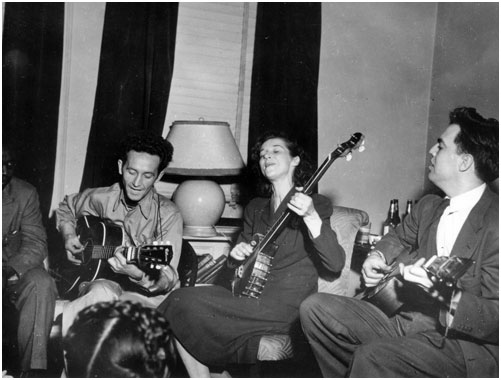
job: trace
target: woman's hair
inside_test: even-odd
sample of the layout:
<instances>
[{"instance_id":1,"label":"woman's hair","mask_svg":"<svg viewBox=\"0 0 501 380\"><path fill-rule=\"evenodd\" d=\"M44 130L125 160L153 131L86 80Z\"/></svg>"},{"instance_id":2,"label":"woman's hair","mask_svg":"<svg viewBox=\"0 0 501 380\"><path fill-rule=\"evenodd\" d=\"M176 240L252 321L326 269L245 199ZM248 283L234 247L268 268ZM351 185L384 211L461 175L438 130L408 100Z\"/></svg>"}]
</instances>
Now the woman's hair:
<instances>
[{"instance_id":1,"label":"woman's hair","mask_svg":"<svg viewBox=\"0 0 501 380\"><path fill-rule=\"evenodd\" d=\"M139 304L128 301L114 301L97 303L80 311L63 341L66 357L68 377L167 377L172 373L176 360L173 337L168 322L158 311L144 307Z\"/></svg>"},{"instance_id":2,"label":"woman's hair","mask_svg":"<svg viewBox=\"0 0 501 380\"><path fill-rule=\"evenodd\" d=\"M257 194L260 196L271 196L272 188L270 183L261 172L259 163L261 147L266 141L274 138L278 138L284 141L286 147L292 157L299 157L300 159L299 165L294 169L293 180L295 186L304 186L314 172L314 169L310 159L305 151L296 141L289 137L286 133L278 131L268 131L259 137L258 140L251 150L252 168L252 173L257 180L256 186Z\"/></svg>"}]
</instances>

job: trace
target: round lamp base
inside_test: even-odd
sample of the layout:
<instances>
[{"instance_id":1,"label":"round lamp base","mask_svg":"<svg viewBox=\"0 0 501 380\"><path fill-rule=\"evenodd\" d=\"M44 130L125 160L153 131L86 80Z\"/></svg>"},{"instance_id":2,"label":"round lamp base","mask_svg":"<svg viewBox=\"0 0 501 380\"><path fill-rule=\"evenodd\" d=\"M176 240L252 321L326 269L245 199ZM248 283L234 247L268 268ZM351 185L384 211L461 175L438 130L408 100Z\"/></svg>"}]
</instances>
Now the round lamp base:
<instances>
[{"instance_id":1,"label":"round lamp base","mask_svg":"<svg viewBox=\"0 0 501 380\"><path fill-rule=\"evenodd\" d=\"M219 220L223 212L225 204L225 198L223 190L216 182L208 180L187 180L180 184L173 195L173 200L180 210L185 225L184 234L190 236L209 237L218 235L214 227Z\"/></svg>"},{"instance_id":2,"label":"round lamp base","mask_svg":"<svg viewBox=\"0 0 501 380\"><path fill-rule=\"evenodd\" d=\"M193 226L185 225L183 229L183 235L187 236L196 237L212 237L217 236L217 232L215 228L213 227L197 226Z\"/></svg>"}]
</instances>

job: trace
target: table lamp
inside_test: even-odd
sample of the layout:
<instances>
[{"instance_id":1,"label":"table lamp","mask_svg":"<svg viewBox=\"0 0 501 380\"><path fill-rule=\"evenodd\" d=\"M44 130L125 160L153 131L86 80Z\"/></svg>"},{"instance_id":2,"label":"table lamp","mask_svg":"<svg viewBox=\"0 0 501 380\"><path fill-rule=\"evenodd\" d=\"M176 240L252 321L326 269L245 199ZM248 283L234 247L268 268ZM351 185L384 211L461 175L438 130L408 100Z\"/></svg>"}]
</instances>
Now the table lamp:
<instances>
[{"instance_id":1,"label":"table lamp","mask_svg":"<svg viewBox=\"0 0 501 380\"><path fill-rule=\"evenodd\" d=\"M232 176L239 175L244 167L242 158L230 129L228 123L215 121L174 121L166 138L174 147L173 157L164 174L190 177L182 182L176 189L173 195L173 201L179 208L184 221L184 235L202 237L209 237L218 235L214 227L222 215L225 205L225 195L220 186L210 177Z\"/></svg>"}]
</instances>

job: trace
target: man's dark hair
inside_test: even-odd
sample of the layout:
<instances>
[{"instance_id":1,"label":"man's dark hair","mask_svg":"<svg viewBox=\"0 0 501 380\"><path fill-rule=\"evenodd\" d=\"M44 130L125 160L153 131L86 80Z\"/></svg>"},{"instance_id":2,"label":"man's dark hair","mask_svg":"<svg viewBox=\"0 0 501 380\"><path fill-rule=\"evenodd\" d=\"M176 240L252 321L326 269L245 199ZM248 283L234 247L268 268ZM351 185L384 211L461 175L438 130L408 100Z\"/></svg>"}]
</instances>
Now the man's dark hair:
<instances>
[{"instance_id":1,"label":"man's dark hair","mask_svg":"<svg viewBox=\"0 0 501 380\"><path fill-rule=\"evenodd\" d=\"M160 162L158 170L160 172L165 169L172 159L173 152L173 148L172 144L161 136L146 131L142 131L129 135L123 140L122 144L120 157L124 163L127 159L127 154L132 150L146 153L160 157Z\"/></svg>"},{"instance_id":2,"label":"man's dark hair","mask_svg":"<svg viewBox=\"0 0 501 380\"><path fill-rule=\"evenodd\" d=\"M485 182L489 183L498 177L499 153L499 127L498 120L492 118L486 119L479 114L475 108L463 107L459 107L450 112L449 117L450 124L455 124L459 126L460 130L454 141L458 147L458 153L466 153L472 155L475 163L476 172L479 178Z\"/></svg>"},{"instance_id":3,"label":"man's dark hair","mask_svg":"<svg viewBox=\"0 0 501 380\"><path fill-rule=\"evenodd\" d=\"M270 196L272 190L271 185L261 172L259 163L261 147L266 141L274 138L278 138L285 142L285 144L292 157L296 157L299 156L300 162L294 171L293 180L295 186L304 186L314 172L314 169L310 159L305 151L295 140L291 138L284 132L274 130L263 133L258 139L256 143L251 150L252 168L253 175L257 178L257 193L261 196Z\"/></svg>"},{"instance_id":4,"label":"man's dark hair","mask_svg":"<svg viewBox=\"0 0 501 380\"><path fill-rule=\"evenodd\" d=\"M157 311L129 301L99 302L82 310L77 316L63 341L63 345L66 353L67 368L69 377L161 377L172 374L176 360L173 335L166 319Z\"/></svg>"}]
</instances>

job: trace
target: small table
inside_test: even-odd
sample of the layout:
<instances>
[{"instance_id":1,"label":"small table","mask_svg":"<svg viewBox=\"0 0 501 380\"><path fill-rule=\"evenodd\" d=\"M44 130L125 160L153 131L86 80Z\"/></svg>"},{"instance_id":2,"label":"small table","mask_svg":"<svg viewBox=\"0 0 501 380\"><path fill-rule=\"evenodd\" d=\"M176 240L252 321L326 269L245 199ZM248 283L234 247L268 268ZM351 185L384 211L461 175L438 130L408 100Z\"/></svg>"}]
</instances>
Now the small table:
<instances>
[{"instance_id":1,"label":"small table","mask_svg":"<svg viewBox=\"0 0 501 380\"><path fill-rule=\"evenodd\" d=\"M218 236L209 237L183 236L183 238L190 243L199 258L198 272L196 284L208 284L213 283L216 278L217 273L224 263L237 238L241 230L239 227L227 226L215 226Z\"/></svg>"}]
</instances>

